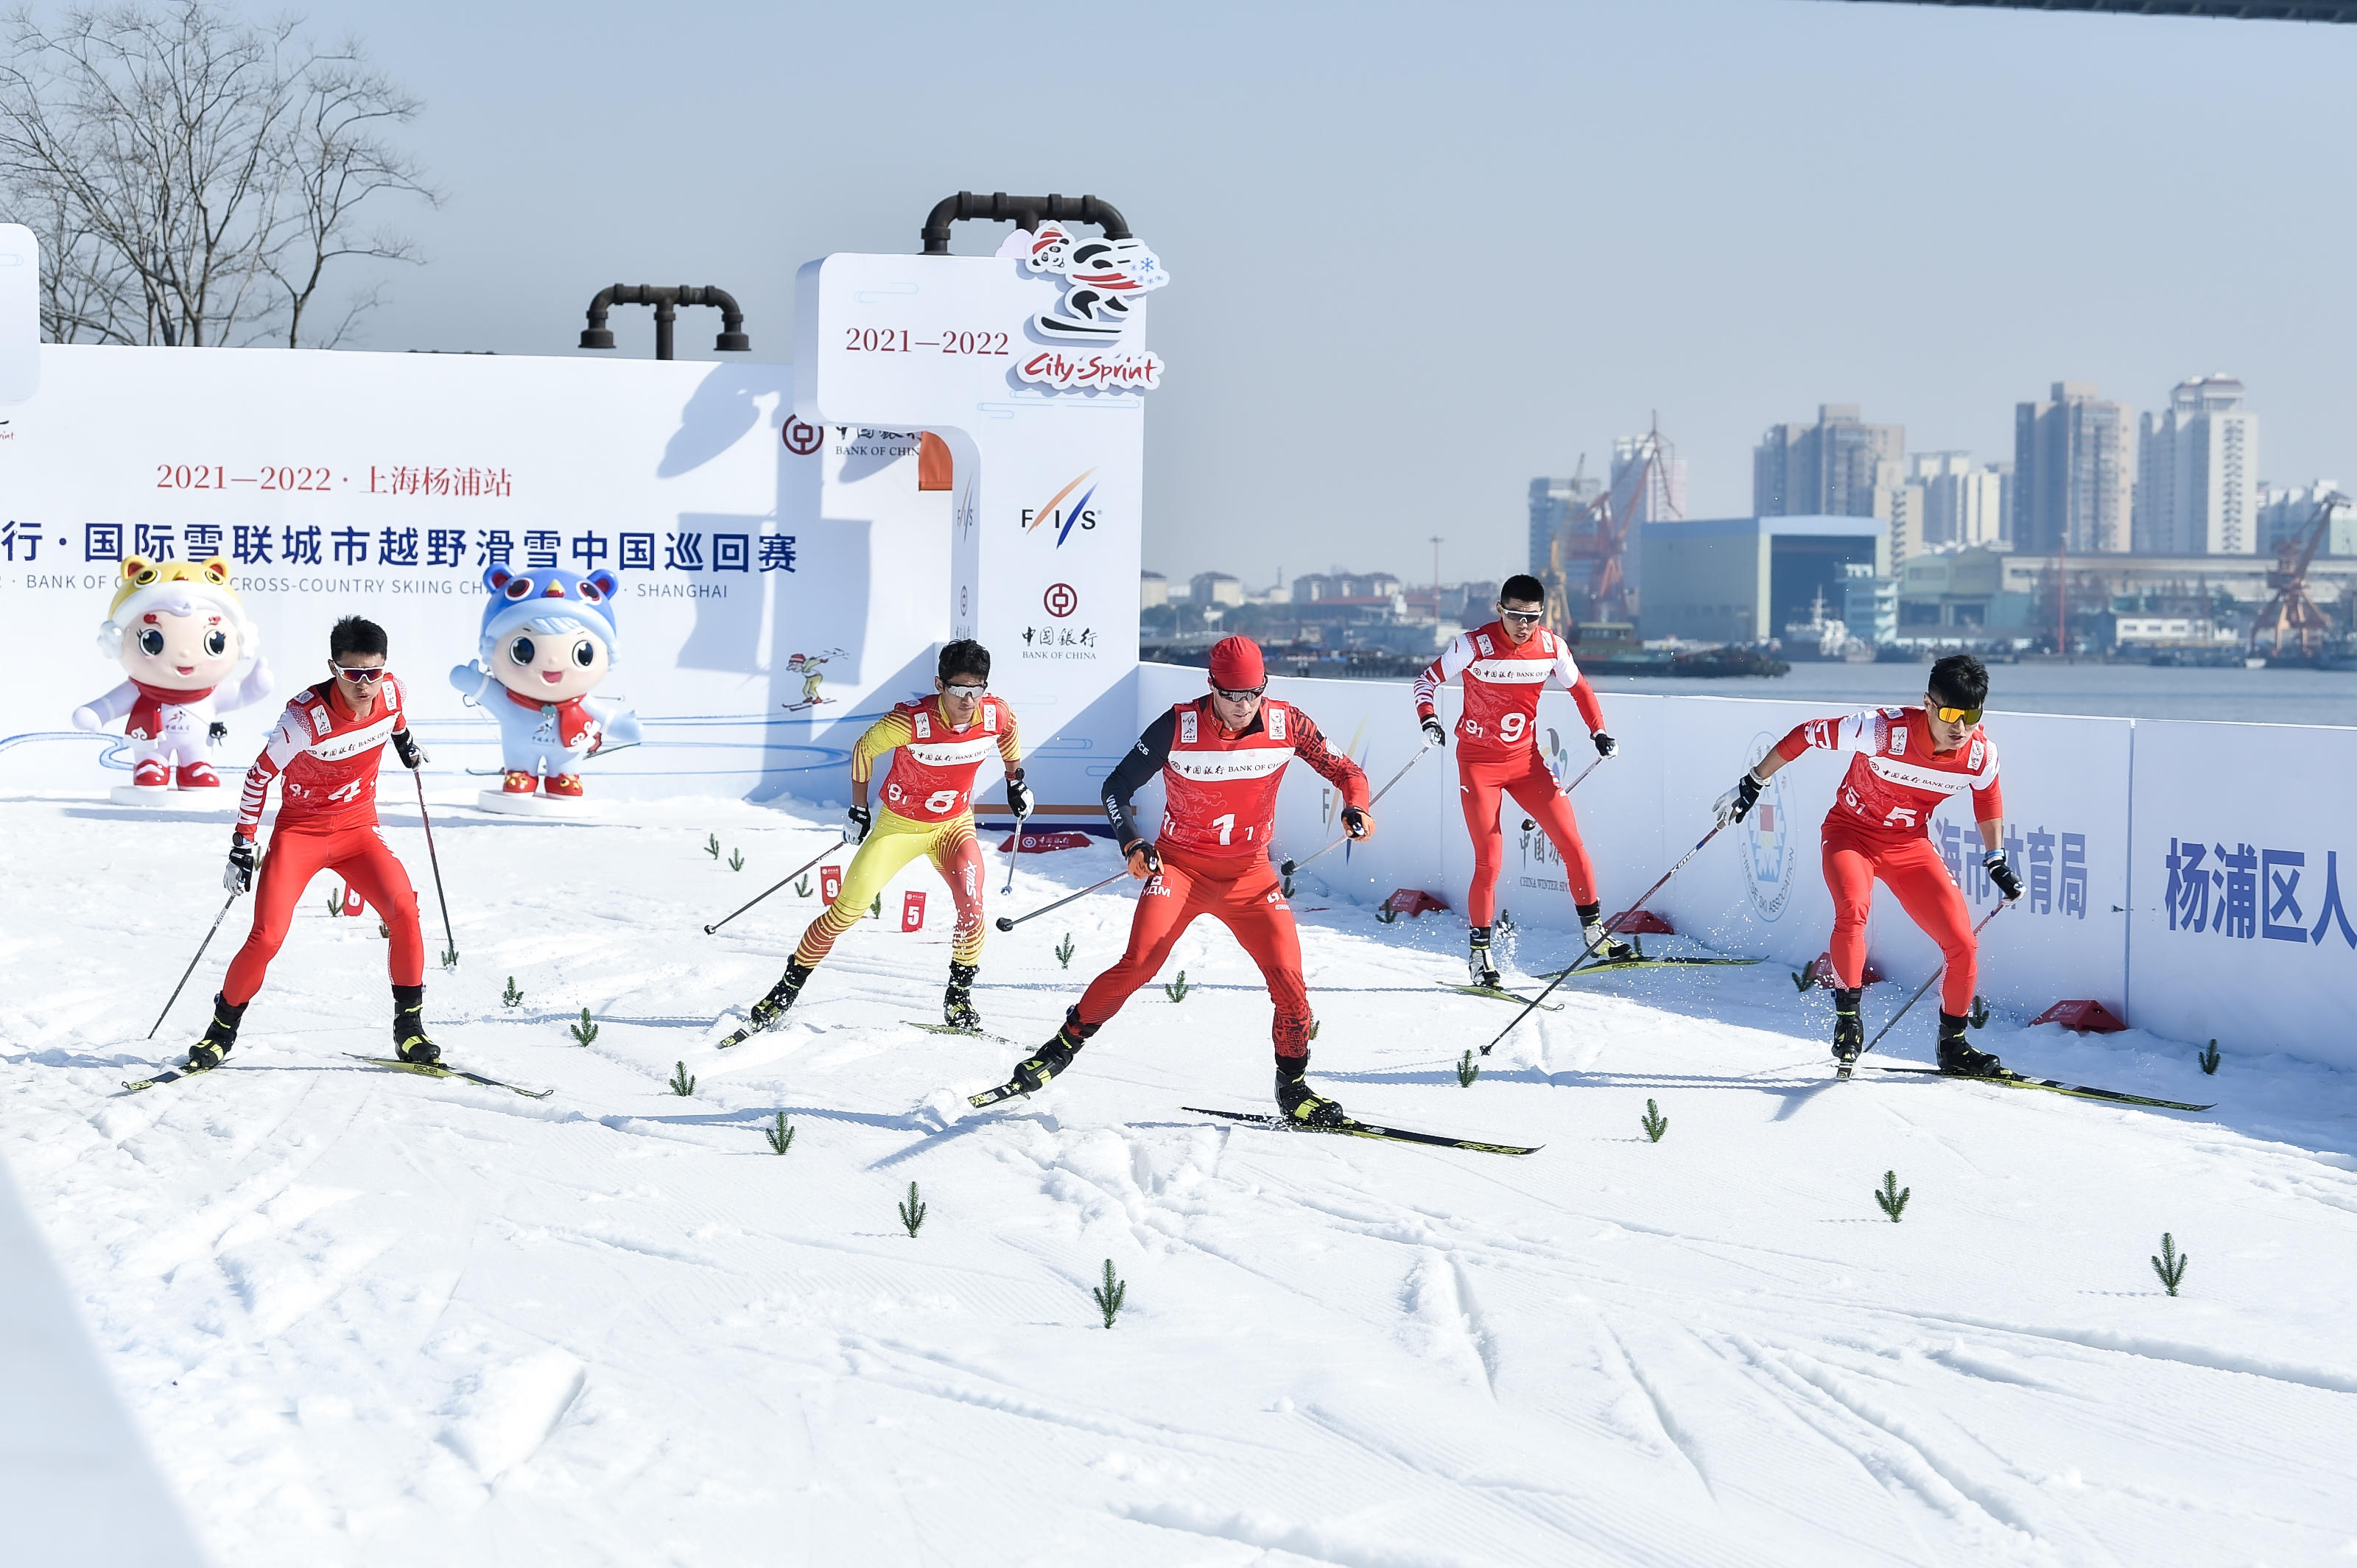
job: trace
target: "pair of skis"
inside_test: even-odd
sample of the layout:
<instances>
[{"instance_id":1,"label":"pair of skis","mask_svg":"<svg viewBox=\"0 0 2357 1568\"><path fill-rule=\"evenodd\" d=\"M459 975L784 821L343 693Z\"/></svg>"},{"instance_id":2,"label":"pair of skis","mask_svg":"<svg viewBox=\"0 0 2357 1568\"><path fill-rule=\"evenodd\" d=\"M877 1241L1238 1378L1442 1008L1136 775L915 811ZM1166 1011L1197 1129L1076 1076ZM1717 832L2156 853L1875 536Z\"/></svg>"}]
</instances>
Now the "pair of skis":
<instances>
[{"instance_id":1,"label":"pair of skis","mask_svg":"<svg viewBox=\"0 0 2357 1568\"><path fill-rule=\"evenodd\" d=\"M1279 1115L1185 1106L1181 1110L1275 1130L1312 1132L1510 1155L1531 1155L1542 1147L1503 1144L1361 1122L1351 1117L1327 1126L1304 1125ZM1011 1079L1006 1083L968 1097L970 1105L982 1110L1033 1091L1018 1080Z\"/></svg>"},{"instance_id":2,"label":"pair of skis","mask_svg":"<svg viewBox=\"0 0 2357 1568\"><path fill-rule=\"evenodd\" d=\"M414 1063L395 1058L379 1058L354 1053L344 1053L349 1058L378 1068L402 1071L431 1078L457 1079L483 1087L504 1090L534 1100L548 1098L554 1092L553 1089L533 1090L507 1081L440 1064ZM124 1090L134 1093L219 1069L181 1068L169 1069L145 1079L124 1081Z\"/></svg>"},{"instance_id":3,"label":"pair of skis","mask_svg":"<svg viewBox=\"0 0 2357 1568\"><path fill-rule=\"evenodd\" d=\"M1546 980L1585 979L1598 975L1633 970L1747 966L1763 961L1753 958L1648 956L1639 951L1630 958L1609 960L1540 975ZM1519 1004L1549 1011L1561 1011L1561 1006L1502 988L1442 982L1439 988L1469 995Z\"/></svg>"}]
</instances>

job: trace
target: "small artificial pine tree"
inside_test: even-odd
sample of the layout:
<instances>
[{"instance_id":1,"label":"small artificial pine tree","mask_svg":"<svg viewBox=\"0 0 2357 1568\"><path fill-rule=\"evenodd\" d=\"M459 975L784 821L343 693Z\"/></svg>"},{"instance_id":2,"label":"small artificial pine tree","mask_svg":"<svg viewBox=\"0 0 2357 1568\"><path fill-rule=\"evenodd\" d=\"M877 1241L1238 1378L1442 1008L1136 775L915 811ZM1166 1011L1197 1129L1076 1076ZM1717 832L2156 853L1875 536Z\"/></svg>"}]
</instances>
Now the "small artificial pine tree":
<instances>
[{"instance_id":1,"label":"small artificial pine tree","mask_svg":"<svg viewBox=\"0 0 2357 1568\"><path fill-rule=\"evenodd\" d=\"M441 962L444 967L454 969L457 967L459 960L457 950L453 947L446 946L441 954Z\"/></svg>"},{"instance_id":2,"label":"small artificial pine tree","mask_svg":"<svg viewBox=\"0 0 2357 1568\"><path fill-rule=\"evenodd\" d=\"M1669 1120L1659 1112L1655 1101L1648 1098L1645 1113L1641 1119L1641 1125L1647 1134L1651 1142L1658 1144L1665 1133Z\"/></svg>"},{"instance_id":3,"label":"small artificial pine tree","mask_svg":"<svg viewBox=\"0 0 2357 1568\"><path fill-rule=\"evenodd\" d=\"M1878 1204L1894 1224L1900 1222L1902 1211L1911 1195L1911 1188L1901 1189L1897 1186L1895 1172L1887 1170L1883 1187L1873 1193Z\"/></svg>"},{"instance_id":4,"label":"small artificial pine tree","mask_svg":"<svg viewBox=\"0 0 2357 1568\"><path fill-rule=\"evenodd\" d=\"M1991 1015L1991 1011L1985 998L1976 994L1974 998L1968 1019L1970 1026L1975 1028L1985 1027Z\"/></svg>"},{"instance_id":5,"label":"small artificial pine tree","mask_svg":"<svg viewBox=\"0 0 2357 1568\"><path fill-rule=\"evenodd\" d=\"M728 864L732 871L741 871L745 864L740 851L732 848L729 858Z\"/></svg>"},{"instance_id":6,"label":"small artificial pine tree","mask_svg":"<svg viewBox=\"0 0 2357 1568\"><path fill-rule=\"evenodd\" d=\"M1400 918L1397 910L1388 899L1376 911L1375 917L1379 922L1387 925L1394 923Z\"/></svg>"},{"instance_id":7,"label":"small artificial pine tree","mask_svg":"<svg viewBox=\"0 0 2357 1568\"><path fill-rule=\"evenodd\" d=\"M1173 983L1167 983L1163 988L1169 1000L1174 1004L1182 1003L1190 989L1188 983L1185 972L1181 969Z\"/></svg>"},{"instance_id":8,"label":"small artificial pine tree","mask_svg":"<svg viewBox=\"0 0 2357 1568\"><path fill-rule=\"evenodd\" d=\"M1803 971L1792 972L1790 976L1796 987L1797 992L1806 993L1813 986L1815 977L1811 970L1804 969Z\"/></svg>"},{"instance_id":9,"label":"small artificial pine tree","mask_svg":"<svg viewBox=\"0 0 2357 1568\"><path fill-rule=\"evenodd\" d=\"M717 860L720 854L720 844L716 833L708 835L707 843L705 848L709 855Z\"/></svg>"},{"instance_id":10,"label":"small artificial pine tree","mask_svg":"<svg viewBox=\"0 0 2357 1568\"><path fill-rule=\"evenodd\" d=\"M1060 966L1068 969L1076 948L1069 932L1064 935L1062 941L1053 950L1060 961Z\"/></svg>"},{"instance_id":11,"label":"small artificial pine tree","mask_svg":"<svg viewBox=\"0 0 2357 1568\"><path fill-rule=\"evenodd\" d=\"M1103 1283L1091 1293L1103 1315L1104 1328L1111 1329L1125 1301L1125 1282L1116 1278L1112 1260L1107 1258L1103 1265Z\"/></svg>"},{"instance_id":12,"label":"small artificial pine tree","mask_svg":"<svg viewBox=\"0 0 2357 1568\"><path fill-rule=\"evenodd\" d=\"M686 1073L683 1061L675 1062L675 1073L669 1081L669 1086L677 1096L687 1097L694 1093L696 1079Z\"/></svg>"},{"instance_id":13,"label":"small artificial pine tree","mask_svg":"<svg viewBox=\"0 0 2357 1568\"><path fill-rule=\"evenodd\" d=\"M507 979L506 988L501 998L504 1005L512 1008L520 1004L523 994L516 985L514 978L511 974Z\"/></svg>"},{"instance_id":14,"label":"small artificial pine tree","mask_svg":"<svg viewBox=\"0 0 2357 1568\"><path fill-rule=\"evenodd\" d=\"M1457 1071L1460 1087L1469 1088L1480 1075L1480 1066L1474 1059L1472 1051L1469 1047L1457 1065Z\"/></svg>"},{"instance_id":15,"label":"small artificial pine tree","mask_svg":"<svg viewBox=\"0 0 2357 1568\"><path fill-rule=\"evenodd\" d=\"M2212 1037L2203 1051L2198 1054L2197 1058L2206 1075L2214 1075L2222 1059L2216 1038Z\"/></svg>"},{"instance_id":16,"label":"small artificial pine tree","mask_svg":"<svg viewBox=\"0 0 2357 1568\"><path fill-rule=\"evenodd\" d=\"M897 1206L899 1217L909 1236L915 1239L926 1217L928 1206L920 1200L917 1183L913 1179L909 1185L908 1198Z\"/></svg>"},{"instance_id":17,"label":"small artificial pine tree","mask_svg":"<svg viewBox=\"0 0 2357 1568\"><path fill-rule=\"evenodd\" d=\"M778 1111L772 1125L765 1129L765 1135L775 1155L787 1155L796 1131L789 1124L786 1112Z\"/></svg>"},{"instance_id":18,"label":"small artificial pine tree","mask_svg":"<svg viewBox=\"0 0 2357 1568\"><path fill-rule=\"evenodd\" d=\"M340 917L342 913L343 896L340 891L331 889L327 907L331 918Z\"/></svg>"},{"instance_id":19,"label":"small artificial pine tree","mask_svg":"<svg viewBox=\"0 0 2357 1568\"><path fill-rule=\"evenodd\" d=\"M797 896L802 897L808 897L812 892L807 876L797 879L794 885Z\"/></svg>"},{"instance_id":20,"label":"small artificial pine tree","mask_svg":"<svg viewBox=\"0 0 2357 1568\"><path fill-rule=\"evenodd\" d=\"M590 1010L585 1005L582 1010L579 1023L568 1026L568 1031L578 1046L585 1047L590 1046L599 1033L599 1026L592 1020Z\"/></svg>"},{"instance_id":21,"label":"small artificial pine tree","mask_svg":"<svg viewBox=\"0 0 2357 1568\"><path fill-rule=\"evenodd\" d=\"M882 906L882 901L880 893L872 900L867 918L880 919Z\"/></svg>"},{"instance_id":22,"label":"small artificial pine tree","mask_svg":"<svg viewBox=\"0 0 2357 1568\"><path fill-rule=\"evenodd\" d=\"M2179 1288L2190 1256L2176 1252L2172 1234L2164 1233L2161 1254L2150 1258L2152 1266L2165 1286L2169 1295L2175 1298L2179 1294Z\"/></svg>"}]
</instances>

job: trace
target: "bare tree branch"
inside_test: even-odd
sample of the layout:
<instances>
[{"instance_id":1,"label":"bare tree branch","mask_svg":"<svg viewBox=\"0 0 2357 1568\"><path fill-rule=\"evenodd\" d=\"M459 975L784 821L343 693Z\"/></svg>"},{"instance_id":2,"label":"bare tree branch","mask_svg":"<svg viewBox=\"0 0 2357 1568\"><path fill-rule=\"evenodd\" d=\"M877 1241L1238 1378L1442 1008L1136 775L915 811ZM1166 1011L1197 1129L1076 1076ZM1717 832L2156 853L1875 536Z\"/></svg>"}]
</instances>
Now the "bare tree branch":
<instances>
[{"instance_id":1,"label":"bare tree branch","mask_svg":"<svg viewBox=\"0 0 2357 1568\"><path fill-rule=\"evenodd\" d=\"M38 217L59 274L44 304L55 339L188 345L277 339L297 346L328 274L349 262L417 261L414 246L394 233L361 229L361 209L385 193L440 200L388 133L415 118L421 103L371 68L356 41L325 50L299 37L295 19L253 27L210 0L180 0L161 8L135 0L103 9L70 9L53 28L22 7L0 22L8 48L0 64L0 201ZM374 286L360 292L325 344L341 342L378 295Z\"/></svg>"}]
</instances>

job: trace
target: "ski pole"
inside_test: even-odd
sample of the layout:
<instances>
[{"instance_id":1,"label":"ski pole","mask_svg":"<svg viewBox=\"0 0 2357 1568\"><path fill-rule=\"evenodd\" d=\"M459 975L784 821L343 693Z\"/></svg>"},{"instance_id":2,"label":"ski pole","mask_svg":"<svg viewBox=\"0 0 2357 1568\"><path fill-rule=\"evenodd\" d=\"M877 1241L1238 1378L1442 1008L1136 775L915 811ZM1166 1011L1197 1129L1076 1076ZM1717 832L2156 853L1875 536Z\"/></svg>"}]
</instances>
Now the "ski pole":
<instances>
[{"instance_id":1,"label":"ski pole","mask_svg":"<svg viewBox=\"0 0 2357 1568\"><path fill-rule=\"evenodd\" d=\"M231 892L210 928L186 971L145 1037L151 1040L180 993L232 904L240 894Z\"/></svg>"},{"instance_id":2,"label":"ski pole","mask_svg":"<svg viewBox=\"0 0 2357 1568\"><path fill-rule=\"evenodd\" d=\"M839 839L836 843L823 849L816 854L751 900L714 923L705 925L702 929L705 934L713 934L720 928L799 877L828 854L839 851L845 841Z\"/></svg>"},{"instance_id":3,"label":"ski pole","mask_svg":"<svg viewBox=\"0 0 2357 1568\"><path fill-rule=\"evenodd\" d=\"M997 929L1003 932L1011 931L1017 926L1050 912L1082 897L1101 890L1131 875L1126 866L1122 870L1095 884L1020 917L999 917L995 922Z\"/></svg>"},{"instance_id":4,"label":"ski pole","mask_svg":"<svg viewBox=\"0 0 2357 1568\"><path fill-rule=\"evenodd\" d=\"M415 784L422 822L429 850L429 860L436 887L437 900L446 929L446 950L443 958L444 966L455 968L458 960L438 865L438 854L436 848L423 789L422 773L413 768L413 779Z\"/></svg>"},{"instance_id":5,"label":"ski pole","mask_svg":"<svg viewBox=\"0 0 2357 1568\"><path fill-rule=\"evenodd\" d=\"M1304 860L1297 861L1289 857L1279 866L1281 876L1289 877L1301 866L1311 863L1349 840L1350 836L1346 832ZM1382 800L1431 748L1427 747L1417 751L1369 801L1368 810Z\"/></svg>"},{"instance_id":6,"label":"ski pole","mask_svg":"<svg viewBox=\"0 0 2357 1568\"><path fill-rule=\"evenodd\" d=\"M1607 757L1599 754L1569 785L1560 787L1559 792L1566 796L1575 790L1585 779ZM1525 816L1523 824L1523 831L1528 832L1536 826L1534 820Z\"/></svg>"},{"instance_id":7,"label":"ski pole","mask_svg":"<svg viewBox=\"0 0 2357 1568\"><path fill-rule=\"evenodd\" d=\"M1013 840L1008 861L1006 885L1002 889L1002 897L1011 896L1016 868L1016 861L1020 853L1021 840L1028 813L1022 813L1016 816Z\"/></svg>"},{"instance_id":8,"label":"ski pole","mask_svg":"<svg viewBox=\"0 0 2357 1568\"><path fill-rule=\"evenodd\" d=\"M1552 991L1598 950L1599 946L1609 942L1610 929L1609 925L1604 935L1586 947L1568 967L1557 973L1491 1042L1480 1048L1485 1056L1540 1004ZM1716 822L1714 826L1642 895L1623 914L1633 913L1640 909L1727 825Z\"/></svg>"},{"instance_id":9,"label":"ski pole","mask_svg":"<svg viewBox=\"0 0 2357 1568\"><path fill-rule=\"evenodd\" d=\"M1945 972L1947 965L1944 961L1890 1020L1884 1025L1861 1050L1861 1056L1872 1050L1879 1042ZM2002 899L1974 927L1972 935L1976 940L1982 930L2010 901Z\"/></svg>"}]
</instances>

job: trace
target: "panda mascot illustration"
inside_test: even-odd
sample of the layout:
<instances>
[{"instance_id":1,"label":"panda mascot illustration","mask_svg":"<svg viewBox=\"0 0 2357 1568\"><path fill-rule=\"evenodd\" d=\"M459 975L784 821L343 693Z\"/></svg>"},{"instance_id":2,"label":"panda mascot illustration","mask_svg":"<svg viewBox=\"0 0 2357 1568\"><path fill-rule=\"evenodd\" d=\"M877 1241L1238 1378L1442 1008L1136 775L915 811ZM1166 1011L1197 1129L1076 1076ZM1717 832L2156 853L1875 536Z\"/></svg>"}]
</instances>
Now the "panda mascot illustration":
<instances>
[{"instance_id":1,"label":"panda mascot illustration","mask_svg":"<svg viewBox=\"0 0 2357 1568\"><path fill-rule=\"evenodd\" d=\"M118 662L129 679L74 711L70 720L80 730L95 731L124 719L134 781L113 791L118 802L179 806L227 803L227 797L210 760L211 748L227 732L216 715L258 703L274 690L274 677L257 650L260 638L231 585L230 563L217 556L199 563L152 561L135 554L121 563L116 594L98 637L100 650ZM231 678L250 660L242 678Z\"/></svg>"},{"instance_id":2,"label":"panda mascot illustration","mask_svg":"<svg viewBox=\"0 0 2357 1568\"><path fill-rule=\"evenodd\" d=\"M479 658L450 671L451 685L493 717L501 731L503 779L500 790L482 790L479 803L486 809L525 814L564 814L580 807L584 793L579 764L606 746L634 744L641 738L638 718L620 703L590 695L614 667L619 646L612 600L619 585L602 569L587 575L554 568L515 571L495 564L484 575L487 602L479 639Z\"/></svg>"}]
</instances>

